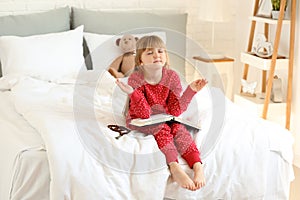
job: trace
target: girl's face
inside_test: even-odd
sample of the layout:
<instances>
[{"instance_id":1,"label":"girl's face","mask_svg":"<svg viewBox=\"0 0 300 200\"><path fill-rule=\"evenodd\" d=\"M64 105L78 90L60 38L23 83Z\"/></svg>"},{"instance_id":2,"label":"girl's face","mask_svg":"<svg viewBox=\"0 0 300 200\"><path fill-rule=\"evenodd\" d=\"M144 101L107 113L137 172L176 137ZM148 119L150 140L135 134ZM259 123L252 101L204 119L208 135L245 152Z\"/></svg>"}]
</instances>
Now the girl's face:
<instances>
[{"instance_id":1,"label":"girl's face","mask_svg":"<svg viewBox=\"0 0 300 200\"><path fill-rule=\"evenodd\" d=\"M146 65L154 65L152 64L163 66L167 63L166 62L167 58L165 49L161 48L149 48L144 51L141 56L141 64L145 66Z\"/></svg>"}]
</instances>

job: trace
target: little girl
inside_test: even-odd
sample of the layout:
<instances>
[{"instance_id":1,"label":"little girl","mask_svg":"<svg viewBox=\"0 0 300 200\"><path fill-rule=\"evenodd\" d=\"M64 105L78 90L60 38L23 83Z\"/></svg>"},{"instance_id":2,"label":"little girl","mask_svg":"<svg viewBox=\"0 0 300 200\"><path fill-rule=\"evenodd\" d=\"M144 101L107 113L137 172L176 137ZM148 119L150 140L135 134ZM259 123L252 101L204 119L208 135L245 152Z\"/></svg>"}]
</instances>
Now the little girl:
<instances>
[{"instance_id":1,"label":"little girl","mask_svg":"<svg viewBox=\"0 0 300 200\"><path fill-rule=\"evenodd\" d=\"M183 93L181 97L182 88L179 77L174 70L169 69L169 65L168 56L164 42L158 36L145 36L138 40L136 47L137 51L135 60L137 68L130 76L127 84L117 79L116 83L123 91L129 95L129 107L126 119L127 126L131 129L138 130L147 134L152 134L157 142L159 148L164 154L171 173L171 177L182 187L193 191L199 189L205 185L205 180L202 163L200 158L200 154L190 134L184 125L175 122L169 123L164 123L141 127L130 125L131 120L137 118L148 118L154 114L165 113L178 116L185 111L194 95L204 87L208 82L204 79L200 79L192 82ZM178 162L178 153L186 160L189 166L194 172L194 177L190 178L180 166Z\"/></svg>"}]
</instances>

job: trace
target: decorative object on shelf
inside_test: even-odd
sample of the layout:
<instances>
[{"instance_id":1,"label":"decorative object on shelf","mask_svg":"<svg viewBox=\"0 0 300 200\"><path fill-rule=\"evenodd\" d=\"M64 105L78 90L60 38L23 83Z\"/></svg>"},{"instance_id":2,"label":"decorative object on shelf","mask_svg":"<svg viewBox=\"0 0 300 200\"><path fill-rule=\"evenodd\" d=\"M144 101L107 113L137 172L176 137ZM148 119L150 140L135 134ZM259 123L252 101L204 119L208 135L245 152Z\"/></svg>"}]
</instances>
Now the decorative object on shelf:
<instances>
[{"instance_id":1,"label":"decorative object on shelf","mask_svg":"<svg viewBox=\"0 0 300 200\"><path fill-rule=\"evenodd\" d=\"M275 74L273 81L271 93L271 97L270 97L273 102L275 103L279 103L283 102L282 86L282 82L281 78L280 78L276 75Z\"/></svg>"},{"instance_id":2,"label":"decorative object on shelf","mask_svg":"<svg viewBox=\"0 0 300 200\"><path fill-rule=\"evenodd\" d=\"M242 89L241 95L253 97L256 97L255 91L256 85L257 87L257 83L256 81L254 82L248 82L244 79L241 79Z\"/></svg>"},{"instance_id":3,"label":"decorative object on shelf","mask_svg":"<svg viewBox=\"0 0 300 200\"><path fill-rule=\"evenodd\" d=\"M254 43L252 48L252 52L254 52L257 56L266 58L267 57L271 56L273 53L273 46L271 42L267 42L267 40L264 34L260 33L255 36L255 38Z\"/></svg>"},{"instance_id":4,"label":"decorative object on shelf","mask_svg":"<svg viewBox=\"0 0 300 200\"><path fill-rule=\"evenodd\" d=\"M272 8L271 15L273 19L278 19L279 15L281 0L271 0L272 6ZM287 0L284 8L284 11L286 11L287 5ZM286 12L284 12L284 18L286 18Z\"/></svg>"},{"instance_id":5,"label":"decorative object on shelf","mask_svg":"<svg viewBox=\"0 0 300 200\"><path fill-rule=\"evenodd\" d=\"M260 0L259 3L258 9L256 15L256 16L261 17L266 17L270 18L271 16L272 7L271 0Z\"/></svg>"},{"instance_id":6,"label":"decorative object on shelf","mask_svg":"<svg viewBox=\"0 0 300 200\"><path fill-rule=\"evenodd\" d=\"M211 23L211 44L209 48L207 50L208 58L211 59L221 59L225 57L223 53L219 52L215 49L215 24L218 23L223 23L229 21L231 17L230 7L228 3L228 2L221 0L211 0L207 1L205 0L201 0L201 4L199 12L199 19L203 21L206 21Z\"/></svg>"}]
</instances>

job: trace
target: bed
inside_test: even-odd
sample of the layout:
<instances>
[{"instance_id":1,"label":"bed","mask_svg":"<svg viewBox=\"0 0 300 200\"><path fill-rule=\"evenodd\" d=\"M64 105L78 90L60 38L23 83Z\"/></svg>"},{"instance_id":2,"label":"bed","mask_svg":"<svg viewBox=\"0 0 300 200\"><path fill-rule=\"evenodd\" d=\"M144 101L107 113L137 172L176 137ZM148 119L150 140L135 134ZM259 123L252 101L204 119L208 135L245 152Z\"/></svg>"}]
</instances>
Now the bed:
<instances>
[{"instance_id":1,"label":"bed","mask_svg":"<svg viewBox=\"0 0 300 200\"><path fill-rule=\"evenodd\" d=\"M149 34L156 34L165 40L171 56L172 67L181 75L183 87L187 85L185 78L185 62L190 62L189 57L190 53L186 46L197 46L194 42L185 37L187 18L185 13L104 12L65 7L45 12L25 15L0 17L0 37L0 59L2 71L0 82L1 111L0 116L0 162L0 199L29 199L33 200L50 199L54 200L63 199L81 200L86 199L267 199L289 199L289 186L294 177L292 166L293 155L292 150L293 138L289 131L278 125L249 114L244 111L225 97L221 87L208 86L195 96L184 116L192 120L201 121L202 130L191 133L201 152L207 184L204 188L193 192L181 188L172 181L163 156L152 137L133 131L118 138L119 133L109 129L107 125L124 125L123 109L127 98L115 85L115 80L106 70L108 65L119 52L113 44L114 40L124 33L131 33L140 37ZM189 175L193 175L183 159L179 158L179 162Z\"/></svg>"}]
</instances>

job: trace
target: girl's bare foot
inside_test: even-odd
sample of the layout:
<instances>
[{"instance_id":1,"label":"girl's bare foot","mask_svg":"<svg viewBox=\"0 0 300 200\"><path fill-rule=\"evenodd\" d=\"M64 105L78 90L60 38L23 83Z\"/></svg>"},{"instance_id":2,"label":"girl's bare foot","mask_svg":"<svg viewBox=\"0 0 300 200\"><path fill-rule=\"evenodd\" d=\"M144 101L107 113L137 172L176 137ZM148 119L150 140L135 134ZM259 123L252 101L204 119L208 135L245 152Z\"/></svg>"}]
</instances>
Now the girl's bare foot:
<instances>
[{"instance_id":1,"label":"girl's bare foot","mask_svg":"<svg viewBox=\"0 0 300 200\"><path fill-rule=\"evenodd\" d=\"M194 191L196 188L194 183L191 178L187 175L177 162L171 162L169 164L171 175L174 181L175 181L182 187L186 189Z\"/></svg>"},{"instance_id":2,"label":"girl's bare foot","mask_svg":"<svg viewBox=\"0 0 300 200\"><path fill-rule=\"evenodd\" d=\"M195 186L195 190L202 188L206 183L204 173L203 167L201 163L200 162L196 162L193 166L194 175L194 179L193 179Z\"/></svg>"}]
</instances>

